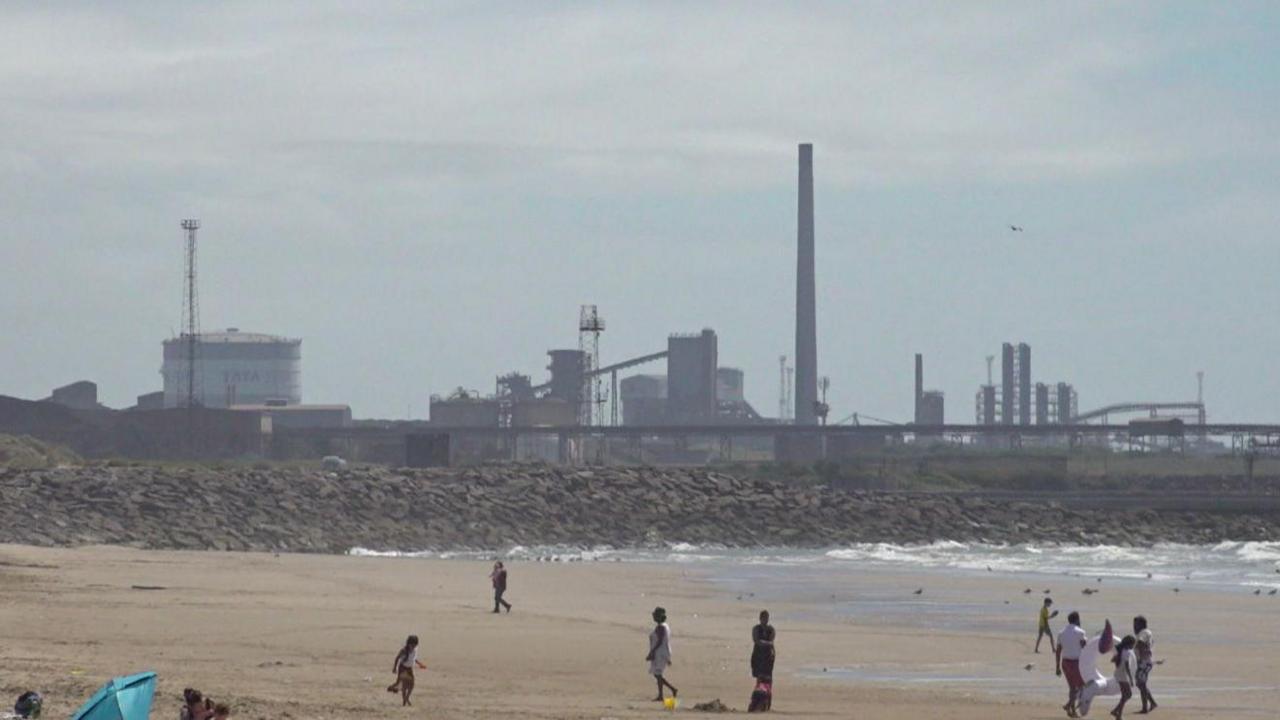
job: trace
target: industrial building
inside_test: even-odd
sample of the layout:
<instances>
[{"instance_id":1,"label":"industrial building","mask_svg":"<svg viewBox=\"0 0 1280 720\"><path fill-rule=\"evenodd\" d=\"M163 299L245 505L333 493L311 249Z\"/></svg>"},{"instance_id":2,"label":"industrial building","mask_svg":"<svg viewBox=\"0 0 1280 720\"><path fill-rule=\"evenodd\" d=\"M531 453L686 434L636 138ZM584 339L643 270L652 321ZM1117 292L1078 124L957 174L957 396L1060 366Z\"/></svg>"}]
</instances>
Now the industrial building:
<instances>
[{"instance_id":1,"label":"industrial building","mask_svg":"<svg viewBox=\"0 0 1280 720\"><path fill-rule=\"evenodd\" d=\"M93 410L101 407L98 401L98 388L95 382L82 380L52 390L50 397L44 400L55 403L71 409L84 410Z\"/></svg>"},{"instance_id":2,"label":"industrial building","mask_svg":"<svg viewBox=\"0 0 1280 720\"><path fill-rule=\"evenodd\" d=\"M717 369L716 379L717 377L716 388L718 402L745 403L745 373L739 368L721 367Z\"/></svg>"},{"instance_id":3,"label":"industrial building","mask_svg":"<svg viewBox=\"0 0 1280 720\"><path fill-rule=\"evenodd\" d=\"M485 397L476 392L459 388L447 396L432 395L430 399L430 422L435 425L454 427L518 427L523 428L546 427L566 427L578 424L579 404L551 395L518 397L510 395L497 395Z\"/></svg>"},{"instance_id":4,"label":"industrial building","mask_svg":"<svg viewBox=\"0 0 1280 720\"><path fill-rule=\"evenodd\" d=\"M1070 383L1060 382L1056 386L1056 403L1050 416L1056 417L1057 424L1066 424L1074 422L1079 415L1078 398L1076 391ZM1200 424L1204 424L1203 419L1203 403L1200 404L1201 419Z\"/></svg>"},{"instance_id":5,"label":"industrial building","mask_svg":"<svg viewBox=\"0 0 1280 720\"><path fill-rule=\"evenodd\" d=\"M1006 343L1002 344L1001 365L1001 382L997 386L992 380L992 357L988 357L988 380L979 389L975 397L975 423L981 425L998 425L1021 426L1053 424L1070 424L1077 413L1077 395L1072 385L1062 382L1052 385L1032 382L1031 367L1031 347L1026 343Z\"/></svg>"},{"instance_id":6,"label":"industrial building","mask_svg":"<svg viewBox=\"0 0 1280 720\"><path fill-rule=\"evenodd\" d=\"M936 390L924 390L923 356L917 352L915 356L915 401L914 424L938 426L943 425L945 420L945 401L943 392Z\"/></svg>"},{"instance_id":7,"label":"industrial building","mask_svg":"<svg viewBox=\"0 0 1280 720\"><path fill-rule=\"evenodd\" d=\"M674 424L699 424L713 420L717 413L718 340L714 330L705 329L699 334L674 334L668 337L667 368L667 393L666 410L667 422Z\"/></svg>"},{"instance_id":8,"label":"industrial building","mask_svg":"<svg viewBox=\"0 0 1280 720\"><path fill-rule=\"evenodd\" d=\"M665 414L667 391L667 375L639 374L624 378L620 383L620 398L622 405L622 424L630 426L653 426L665 423Z\"/></svg>"},{"instance_id":9,"label":"industrial building","mask_svg":"<svg viewBox=\"0 0 1280 720\"><path fill-rule=\"evenodd\" d=\"M223 331L197 334L195 343L190 343L186 337L173 338L163 342L163 364L161 370L164 386L164 408L186 406L191 378L194 374L193 396L197 405L214 408L226 408L235 405L297 405L302 403L301 380L301 340L257 333L243 332L234 327ZM191 373L191 347L195 348L195 370Z\"/></svg>"},{"instance_id":10,"label":"industrial building","mask_svg":"<svg viewBox=\"0 0 1280 720\"><path fill-rule=\"evenodd\" d=\"M670 413L668 403L669 375L639 374L621 380L622 424L630 426L675 426L733 422L758 423L764 420L745 399L745 379L743 371L737 368L721 367L716 369L716 409L714 413L694 415Z\"/></svg>"},{"instance_id":11,"label":"industrial building","mask_svg":"<svg viewBox=\"0 0 1280 720\"><path fill-rule=\"evenodd\" d=\"M459 388L447 396L432 395L430 399L429 419L432 424L453 427L499 427L500 405L498 399L480 397L478 393L471 392Z\"/></svg>"},{"instance_id":12,"label":"industrial building","mask_svg":"<svg viewBox=\"0 0 1280 720\"><path fill-rule=\"evenodd\" d=\"M745 379L742 369L718 366L718 337L713 329L706 328L696 333L668 335L666 349L603 366L590 354L598 351L598 342L582 343L582 349L549 349L548 380L538 385L527 375L514 371L497 378L492 396L460 388L446 396L432 395L430 403L430 424L450 428L556 428L614 426L695 426L731 422L757 423L764 421L745 399ZM641 373L619 378L620 371L665 360L667 373Z\"/></svg>"},{"instance_id":13,"label":"industrial building","mask_svg":"<svg viewBox=\"0 0 1280 720\"><path fill-rule=\"evenodd\" d=\"M550 374L550 380L546 387L546 396L564 401L576 409L580 416L575 423L584 422L589 416L590 408L587 402L586 374L590 365L590 360L583 349L560 349L547 351L551 361L547 368Z\"/></svg>"},{"instance_id":14,"label":"industrial building","mask_svg":"<svg viewBox=\"0 0 1280 720\"><path fill-rule=\"evenodd\" d=\"M718 366L718 337L712 329L705 329L699 334L673 334L668 338L667 375L640 374L623 379L621 386L621 397L623 408L623 424L637 426L691 426L730 422L760 423L763 419L745 399L745 377L742 369Z\"/></svg>"},{"instance_id":15,"label":"industrial building","mask_svg":"<svg viewBox=\"0 0 1280 720\"><path fill-rule=\"evenodd\" d=\"M165 394L163 390L143 394L137 396L135 405L132 409L138 411L160 410L164 409L164 404Z\"/></svg>"}]
</instances>

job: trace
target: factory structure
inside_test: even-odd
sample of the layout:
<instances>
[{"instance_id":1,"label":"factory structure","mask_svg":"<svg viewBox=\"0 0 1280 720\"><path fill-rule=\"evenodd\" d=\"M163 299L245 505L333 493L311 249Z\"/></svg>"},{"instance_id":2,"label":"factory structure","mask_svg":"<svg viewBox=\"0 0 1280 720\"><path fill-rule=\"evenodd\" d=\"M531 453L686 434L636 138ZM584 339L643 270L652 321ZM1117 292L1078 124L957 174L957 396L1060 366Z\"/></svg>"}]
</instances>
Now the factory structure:
<instances>
[{"instance_id":1,"label":"factory structure","mask_svg":"<svg viewBox=\"0 0 1280 720\"><path fill-rule=\"evenodd\" d=\"M163 406L167 408L183 407L192 393L200 406L226 409L238 405L297 405L302 403L301 378L301 340L228 328L223 331L198 333L193 344L183 337L164 340L162 373L164 392ZM190 353L195 348L195 373L191 372L193 360ZM195 388L189 388L194 377Z\"/></svg>"},{"instance_id":2,"label":"factory structure","mask_svg":"<svg viewBox=\"0 0 1280 720\"><path fill-rule=\"evenodd\" d=\"M710 327L696 333L678 333L668 336L666 349L602 366L598 358L598 338L577 349L549 349L548 380L536 384L528 374L513 372L497 377L493 394L486 395L460 388L447 395L432 395L430 403L430 424L448 427L487 427L548 428L582 426L691 426L765 421L744 398L744 374L740 369L719 366L717 334ZM621 373L640 366L665 362L666 373L637 372L621 377ZM599 318L593 306L587 306L590 317ZM580 330L593 334L599 330Z\"/></svg>"},{"instance_id":3,"label":"factory structure","mask_svg":"<svg viewBox=\"0 0 1280 720\"><path fill-rule=\"evenodd\" d=\"M163 341L162 390L138 396L137 411L186 409L228 410L260 415L264 428L346 427L352 423L350 407L345 405L304 405L302 396L301 339L246 331L235 327L202 333L199 322L199 298L197 286L197 233L201 223L196 219L185 219L180 223L185 235L183 331L180 335Z\"/></svg>"},{"instance_id":4,"label":"factory structure","mask_svg":"<svg viewBox=\"0 0 1280 720\"><path fill-rule=\"evenodd\" d=\"M924 383L923 354L916 353L915 358L915 377L914 396L915 400L914 415L914 425L922 425L939 426L945 423L945 408L944 393L938 390L925 390Z\"/></svg>"},{"instance_id":5,"label":"factory structure","mask_svg":"<svg viewBox=\"0 0 1280 720\"><path fill-rule=\"evenodd\" d=\"M772 458L789 462L837 457L916 439L932 444L957 442L961 432L990 445L1020 445L1023 435L1058 442L1079 428L1084 422L1135 411L1151 413L1191 410L1200 425L1205 425L1204 402L1123 403L1081 413L1075 388L1068 382L1034 382L1028 343L1003 343L999 379L994 378L994 356L987 357L987 379L975 396L975 423L966 430L946 425L945 394L925 386L923 355L915 354L913 408L910 424L882 421L884 429L827 427L827 378L819 376L818 360L814 147L806 142L797 146L796 257L793 366L780 356L778 417L763 418L746 399L744 371L721 360L717 333L711 328L669 334L651 353L608 361L601 349L607 326L596 305L578 307L577 344L548 349L545 374L514 371L496 376L491 392L462 388L431 397L428 422L369 421L362 429L412 430L404 439L407 454L434 458L459 450L474 458L540 457L571 461L613 454L624 459L681 461L695 458L693 446L715 437L720 457L767 448ZM163 392L147 396L146 406L222 408L263 414L278 427L314 428L351 426L350 410L343 406L303 406L300 339L229 330L209 333L199 332L195 264L196 220L186 220L187 258L183 334L164 343ZM86 387L68 387L57 392L67 403L90 404L94 401ZM610 447L608 438L623 438L633 449Z\"/></svg>"},{"instance_id":6,"label":"factory structure","mask_svg":"<svg viewBox=\"0 0 1280 720\"><path fill-rule=\"evenodd\" d=\"M162 389L139 396L137 405L118 414L119 435L136 454L233 456L249 452L295 458L333 453L417 465L493 459L543 459L561 462L703 462L709 458L801 462L848 457L908 442L1020 448L1025 437L1034 445L1078 444L1083 437L1109 446L1116 431L1109 418L1139 412L1148 416L1131 421L1127 434L1131 446L1147 437L1181 438L1183 422L1197 424L1202 438L1208 430L1201 383L1195 401L1118 403L1082 412L1072 383L1033 381L1030 344L1003 342L997 379L994 355L987 357L987 377L974 396L974 424L946 425L945 393L926 387L923 354L914 355L913 410L910 423L864 417L880 424L864 427L854 412L847 421L828 426L827 378L819 375L818 357L813 145L798 144L794 355L779 357L777 417L763 417L745 398L745 372L720 356L718 335L713 328L671 333L645 354L613 361L600 351L607 325L594 304L578 307L577 344L551 345L544 371L497 374L491 391L462 388L430 397L429 421L353 420L348 405L304 405L301 338L229 329L204 332L200 330L196 266L197 219L182 220L186 241L182 332L163 342ZM53 390L46 402L79 412L101 415L112 411L99 405L95 383L80 381Z\"/></svg>"},{"instance_id":7,"label":"factory structure","mask_svg":"<svg viewBox=\"0 0 1280 720\"><path fill-rule=\"evenodd\" d=\"M301 339L243 331L234 327L219 331L196 333L194 343L186 335L163 341L162 391L138 397L137 410L188 408L189 398L194 398L194 407L256 413L271 419L273 428L346 427L352 423L351 408L346 404L309 405L302 402ZM194 369L190 358L193 347L195 352Z\"/></svg>"},{"instance_id":8,"label":"factory structure","mask_svg":"<svg viewBox=\"0 0 1280 720\"><path fill-rule=\"evenodd\" d=\"M988 374L987 382L980 387L975 397L975 424L1017 426L1057 424L1066 425L1073 423L1078 415L1078 398L1075 388L1067 382L1047 383L1033 383L1031 371L1031 347L1026 343L1006 343L1002 345L1001 364L1001 380L999 384L994 383L992 372L993 355L987 358Z\"/></svg>"}]
</instances>

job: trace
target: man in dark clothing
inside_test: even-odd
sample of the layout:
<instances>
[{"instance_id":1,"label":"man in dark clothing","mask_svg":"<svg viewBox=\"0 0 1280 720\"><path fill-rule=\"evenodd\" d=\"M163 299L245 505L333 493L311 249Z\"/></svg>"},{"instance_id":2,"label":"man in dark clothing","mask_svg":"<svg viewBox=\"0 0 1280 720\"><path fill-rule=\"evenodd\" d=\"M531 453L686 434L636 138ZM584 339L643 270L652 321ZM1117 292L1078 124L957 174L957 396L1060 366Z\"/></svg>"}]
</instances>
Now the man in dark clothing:
<instances>
[{"instance_id":1,"label":"man in dark clothing","mask_svg":"<svg viewBox=\"0 0 1280 720\"><path fill-rule=\"evenodd\" d=\"M491 579L494 591L494 606L493 613L500 613L499 607L504 607L509 614L512 604L502 599L507 587L507 573L502 562L495 562L494 568L491 574Z\"/></svg>"}]
</instances>

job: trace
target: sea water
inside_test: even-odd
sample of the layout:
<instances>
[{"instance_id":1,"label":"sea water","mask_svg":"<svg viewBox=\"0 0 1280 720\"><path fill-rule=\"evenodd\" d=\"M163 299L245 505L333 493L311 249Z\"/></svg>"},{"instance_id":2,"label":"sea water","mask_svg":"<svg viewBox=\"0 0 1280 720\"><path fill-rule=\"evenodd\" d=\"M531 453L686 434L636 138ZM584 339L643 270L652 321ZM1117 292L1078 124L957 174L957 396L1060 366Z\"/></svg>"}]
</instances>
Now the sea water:
<instances>
[{"instance_id":1,"label":"sea water","mask_svg":"<svg viewBox=\"0 0 1280 720\"><path fill-rule=\"evenodd\" d=\"M1141 581L1189 587L1199 586L1217 589L1280 587L1280 542L1225 542L1209 545L1164 543L1146 547L1103 545L1039 544L1005 545L943 541L926 544L908 545L869 543L819 549L763 548L746 549L681 543L637 548L546 546L514 546L501 549L386 551L352 548L349 555L387 557L422 557L471 560L492 559L568 562L632 562L705 564L717 568L759 566L777 568L804 566L833 570L881 570L911 572L927 570L945 573L995 573L1025 575L1097 577Z\"/></svg>"}]
</instances>

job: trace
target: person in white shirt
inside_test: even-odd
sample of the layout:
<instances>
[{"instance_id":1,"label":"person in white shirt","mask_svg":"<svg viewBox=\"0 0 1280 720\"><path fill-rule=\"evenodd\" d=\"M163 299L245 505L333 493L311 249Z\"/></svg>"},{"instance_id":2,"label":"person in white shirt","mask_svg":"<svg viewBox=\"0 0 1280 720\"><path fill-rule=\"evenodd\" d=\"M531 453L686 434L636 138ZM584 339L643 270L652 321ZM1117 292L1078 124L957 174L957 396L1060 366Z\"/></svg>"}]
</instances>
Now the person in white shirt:
<instances>
[{"instance_id":1,"label":"person in white shirt","mask_svg":"<svg viewBox=\"0 0 1280 720\"><path fill-rule=\"evenodd\" d=\"M664 678L665 671L672 664L671 639L671 633L665 609L661 607L656 607L652 614L655 626L649 637L649 651L645 659L650 663L649 672L656 679L658 694L654 701L663 702L664 687L670 689L673 699L677 696L678 692L677 688Z\"/></svg>"},{"instance_id":2,"label":"person in white shirt","mask_svg":"<svg viewBox=\"0 0 1280 720\"><path fill-rule=\"evenodd\" d=\"M1059 635L1055 655L1055 669L1058 676L1065 676L1068 684L1069 694L1068 701L1063 707L1069 717L1077 717L1076 706L1079 694L1084 685L1079 666L1081 651L1087 643L1088 637L1080 625L1080 615L1073 611L1068 616L1068 624Z\"/></svg>"},{"instance_id":3,"label":"person in white shirt","mask_svg":"<svg viewBox=\"0 0 1280 720\"><path fill-rule=\"evenodd\" d=\"M1136 643L1135 637L1131 635L1126 635L1117 647L1115 657L1113 661L1116 665L1114 677L1119 686L1121 694L1121 699L1111 713L1116 720L1121 720L1124 706L1132 695L1132 687L1136 684L1137 660L1134 650Z\"/></svg>"},{"instance_id":4,"label":"person in white shirt","mask_svg":"<svg viewBox=\"0 0 1280 720\"><path fill-rule=\"evenodd\" d=\"M410 698L415 685L414 668L426 669L425 665L418 661L418 650L419 640L416 635L410 635L396 657L394 666L397 681L387 688L388 693L400 692L402 699L402 706L411 706Z\"/></svg>"},{"instance_id":5,"label":"person in white shirt","mask_svg":"<svg viewBox=\"0 0 1280 720\"><path fill-rule=\"evenodd\" d=\"M1135 647L1138 662L1135 680L1141 697L1142 707L1140 714L1146 714L1157 708L1157 704L1148 687L1149 676L1154 666L1153 647L1153 638L1145 616L1136 616L1133 621L1133 625L1137 643Z\"/></svg>"}]
</instances>

